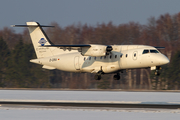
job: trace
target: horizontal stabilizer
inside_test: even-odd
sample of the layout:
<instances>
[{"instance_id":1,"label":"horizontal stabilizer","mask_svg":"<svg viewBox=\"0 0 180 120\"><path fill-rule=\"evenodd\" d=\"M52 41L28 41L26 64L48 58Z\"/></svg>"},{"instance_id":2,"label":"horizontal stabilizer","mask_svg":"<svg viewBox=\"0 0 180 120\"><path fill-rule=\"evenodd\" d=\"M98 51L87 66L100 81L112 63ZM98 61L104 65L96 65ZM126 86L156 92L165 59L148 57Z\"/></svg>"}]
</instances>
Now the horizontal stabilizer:
<instances>
[{"instance_id":1,"label":"horizontal stabilizer","mask_svg":"<svg viewBox=\"0 0 180 120\"><path fill-rule=\"evenodd\" d=\"M11 27L53 27L55 26L51 26L41 25L11 25Z\"/></svg>"}]
</instances>

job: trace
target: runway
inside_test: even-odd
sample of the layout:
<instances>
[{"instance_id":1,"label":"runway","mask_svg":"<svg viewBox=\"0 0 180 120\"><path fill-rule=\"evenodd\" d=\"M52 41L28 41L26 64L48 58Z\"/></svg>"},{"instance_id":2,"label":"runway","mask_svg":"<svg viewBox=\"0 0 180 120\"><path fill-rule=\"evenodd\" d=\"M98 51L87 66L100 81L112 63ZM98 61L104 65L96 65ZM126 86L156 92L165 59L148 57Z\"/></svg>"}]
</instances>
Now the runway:
<instances>
[{"instance_id":1,"label":"runway","mask_svg":"<svg viewBox=\"0 0 180 120\"><path fill-rule=\"evenodd\" d=\"M180 115L180 92L137 92L115 91L72 91L50 90L0 90L0 113L1 119L6 120L12 120L16 119L21 120L38 120L40 119L47 120L51 119L56 120L63 119L72 120L79 120L83 119L90 120L98 120L100 119L107 120L111 119L116 120L122 119L145 120L157 120L161 119L165 120L174 119L179 119Z\"/></svg>"},{"instance_id":2,"label":"runway","mask_svg":"<svg viewBox=\"0 0 180 120\"><path fill-rule=\"evenodd\" d=\"M166 103L168 104L162 103L163 104L149 103L117 103L107 102L107 103L99 101L100 102L80 102L82 101L76 102L72 102L74 101L68 102L67 101L61 102L55 102L39 101L10 101L6 100L8 101L0 101L0 104L1 106L6 105L22 105L20 106L24 105L41 106L61 106L78 107L95 107L112 108L149 108L166 109L180 109L180 104L172 104Z\"/></svg>"},{"instance_id":3,"label":"runway","mask_svg":"<svg viewBox=\"0 0 180 120\"><path fill-rule=\"evenodd\" d=\"M64 106L69 107L88 107L93 108L91 107L102 108L144 108L163 109L180 109L180 94L179 92L173 93L175 92L122 92L96 91L50 91L44 90L46 91L32 90L0 90L0 106L16 106L20 105L29 106L55 106L60 107Z\"/></svg>"}]
</instances>

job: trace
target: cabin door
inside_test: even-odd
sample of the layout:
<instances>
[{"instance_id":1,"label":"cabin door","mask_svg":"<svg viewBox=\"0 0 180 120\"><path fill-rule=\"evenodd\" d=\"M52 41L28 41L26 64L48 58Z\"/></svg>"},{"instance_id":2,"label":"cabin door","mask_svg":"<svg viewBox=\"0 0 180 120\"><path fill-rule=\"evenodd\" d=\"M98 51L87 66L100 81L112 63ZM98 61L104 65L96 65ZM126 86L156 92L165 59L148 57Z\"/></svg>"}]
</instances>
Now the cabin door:
<instances>
[{"instance_id":1,"label":"cabin door","mask_svg":"<svg viewBox=\"0 0 180 120\"><path fill-rule=\"evenodd\" d=\"M79 61L79 57L77 55L74 59L74 65L76 70L80 70Z\"/></svg>"}]
</instances>

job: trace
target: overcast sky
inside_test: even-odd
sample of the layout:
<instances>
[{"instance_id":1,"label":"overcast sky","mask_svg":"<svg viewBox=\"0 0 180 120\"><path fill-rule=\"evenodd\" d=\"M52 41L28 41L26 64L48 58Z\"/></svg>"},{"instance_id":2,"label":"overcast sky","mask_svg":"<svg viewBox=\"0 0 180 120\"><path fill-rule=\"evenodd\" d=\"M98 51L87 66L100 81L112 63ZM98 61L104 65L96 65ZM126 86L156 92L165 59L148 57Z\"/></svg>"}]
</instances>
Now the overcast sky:
<instances>
[{"instance_id":1,"label":"overcast sky","mask_svg":"<svg viewBox=\"0 0 180 120\"><path fill-rule=\"evenodd\" d=\"M180 12L180 0L1 0L0 5L0 29L3 29L3 27L12 25L13 24L24 24L28 21L36 21L44 25L48 25L52 22L57 22L60 26L64 27L68 25L77 24L78 22L85 23L89 25L95 25L102 22L107 23L111 21L116 25L127 23L131 21L138 22L141 24L147 24L147 19L153 16L157 18L162 14L169 13L172 15ZM23 28L12 28L18 31Z\"/></svg>"}]
</instances>

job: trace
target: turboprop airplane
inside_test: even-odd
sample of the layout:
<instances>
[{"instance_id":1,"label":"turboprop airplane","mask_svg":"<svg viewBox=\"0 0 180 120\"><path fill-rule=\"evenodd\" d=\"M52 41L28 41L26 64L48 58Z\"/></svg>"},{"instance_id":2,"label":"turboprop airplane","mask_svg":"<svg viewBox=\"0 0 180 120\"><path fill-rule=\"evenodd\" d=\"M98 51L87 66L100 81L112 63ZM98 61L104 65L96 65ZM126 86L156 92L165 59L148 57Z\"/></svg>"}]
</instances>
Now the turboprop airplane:
<instances>
[{"instance_id":1,"label":"turboprop airplane","mask_svg":"<svg viewBox=\"0 0 180 120\"><path fill-rule=\"evenodd\" d=\"M13 27L28 27L31 39L36 53L37 58L29 61L43 66L41 67L49 70L58 69L64 71L75 72L79 72L83 73L86 72L95 74L94 78L97 80L100 80L102 74L108 74L112 73L115 74L113 78L115 80L120 80L120 73L124 70L142 68L150 68L151 70L155 70L155 75L160 75L160 70L162 65L169 63L169 59L164 55L157 50L157 49L161 47L155 47L143 45L100 45L96 44L80 45L54 45L49 39L41 27L54 27L52 26L47 26L41 25L37 22L27 22L26 25L13 25Z\"/></svg>"}]
</instances>

